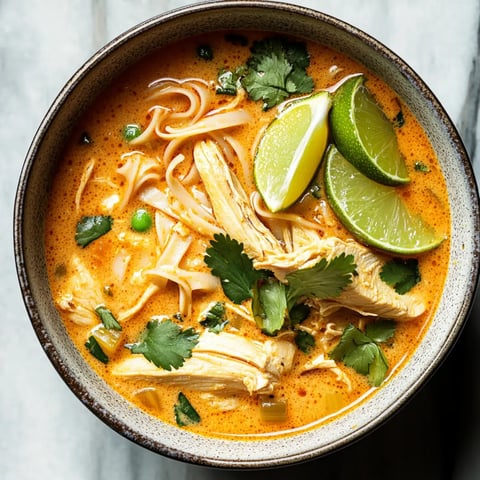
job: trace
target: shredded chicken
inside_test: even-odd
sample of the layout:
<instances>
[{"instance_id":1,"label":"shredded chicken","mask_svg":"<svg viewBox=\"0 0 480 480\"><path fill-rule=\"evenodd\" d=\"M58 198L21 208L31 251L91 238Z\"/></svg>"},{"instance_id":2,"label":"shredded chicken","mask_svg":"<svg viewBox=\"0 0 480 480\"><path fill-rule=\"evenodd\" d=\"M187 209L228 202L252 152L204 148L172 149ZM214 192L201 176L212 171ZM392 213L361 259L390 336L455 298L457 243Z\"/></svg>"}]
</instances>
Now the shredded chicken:
<instances>
[{"instance_id":1,"label":"shredded chicken","mask_svg":"<svg viewBox=\"0 0 480 480\"><path fill-rule=\"evenodd\" d=\"M281 375L291 369L295 352L295 347L291 342L280 340L269 340L262 342L251 340L231 333L223 332L216 334L206 331L201 336L197 345L192 352L192 357L186 360L182 367L170 371L158 368L142 355L133 355L127 358L114 367L113 373L118 376L147 378L161 382L186 385L190 388L201 391L222 392L272 393Z\"/></svg>"}]
</instances>

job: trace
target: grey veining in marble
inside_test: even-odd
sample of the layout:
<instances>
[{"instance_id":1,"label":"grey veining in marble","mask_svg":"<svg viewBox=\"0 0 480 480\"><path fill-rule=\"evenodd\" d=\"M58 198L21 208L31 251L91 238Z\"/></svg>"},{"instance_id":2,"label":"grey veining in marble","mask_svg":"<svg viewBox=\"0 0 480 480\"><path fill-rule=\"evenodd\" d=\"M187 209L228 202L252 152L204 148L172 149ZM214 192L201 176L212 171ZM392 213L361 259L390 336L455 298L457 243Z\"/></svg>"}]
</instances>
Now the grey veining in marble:
<instances>
[{"instance_id":1,"label":"grey veining in marble","mask_svg":"<svg viewBox=\"0 0 480 480\"><path fill-rule=\"evenodd\" d=\"M29 144L42 117L62 86L80 65L104 44L135 24L167 10L192 3L184 0L0 0L0 146L0 204L2 211L0 218L0 303L2 317L0 321L0 373L1 377L0 410L0 477L5 480L56 479L83 480L98 479L135 480L160 479L263 479L267 475L281 479L294 477L340 479L346 478L433 479L480 479L480 361L475 355L480 339L480 306L475 305L468 325L454 352L434 378L410 404L390 422L364 440L335 455L300 466L269 472L229 472L208 470L171 461L138 447L109 429L88 411L65 386L40 348L26 315L16 280L13 257L11 220L16 183ZM480 0L344 0L301 0L294 3L318 9L349 22L377 38L393 50L416 70L444 105L463 137L477 172L480 176L479 140L480 68Z\"/></svg>"}]
</instances>

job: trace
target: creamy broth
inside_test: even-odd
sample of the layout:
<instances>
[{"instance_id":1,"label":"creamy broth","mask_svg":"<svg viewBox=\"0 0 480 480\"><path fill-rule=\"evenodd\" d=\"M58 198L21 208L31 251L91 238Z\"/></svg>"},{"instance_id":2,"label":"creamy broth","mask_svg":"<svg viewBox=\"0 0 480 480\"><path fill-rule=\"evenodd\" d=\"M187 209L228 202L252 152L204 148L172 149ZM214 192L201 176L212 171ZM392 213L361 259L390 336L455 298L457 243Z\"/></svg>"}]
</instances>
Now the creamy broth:
<instances>
[{"instance_id":1,"label":"creamy broth","mask_svg":"<svg viewBox=\"0 0 480 480\"><path fill-rule=\"evenodd\" d=\"M185 270L210 273L203 257L213 234L199 234L189 225L163 214L155 216L155 208L147 204L138 189L121 209L128 182L121 173L133 151L155 162L154 174L144 186L156 185L162 192L166 187L164 158L167 141L157 138L138 144L122 139L122 129L129 124L138 124L145 130L155 112L148 110L160 101L148 98L156 89L149 86L161 79L204 79L210 93L209 110L219 109L234 101L234 97L215 94L215 82L220 69L231 69L245 63L250 54L249 47L229 42L222 32L182 41L142 60L113 83L78 122L51 188L45 242L51 291L73 342L94 370L110 385L132 403L166 422L175 424L174 407L179 392L184 393L201 417L201 422L184 428L209 436L243 436L250 438L265 434L278 435L319 424L351 407L375 391L366 378L338 361L335 367L305 370L305 363L328 351L338 342L338 337L322 343L327 323L343 328L349 323L362 326L367 320L351 310L342 310L324 319L315 318L316 346L307 354L296 350L291 370L280 375L271 394L204 392L182 385L171 385L148 378L118 376L113 374L116 365L135 354L124 346L138 341L150 318L165 315L171 318L179 311L179 287L174 281L154 282L144 272L154 269L163 246L158 233L158 224L163 222L165 230L176 224L180 237L190 236L191 242L179 265ZM404 321L397 319L394 337L382 347L389 364L386 381L398 371L417 346L437 307L446 274L449 250L449 207L444 178L428 138L416 119L391 89L361 65L342 55L319 44L306 42L311 61L307 71L314 80L315 90L331 87L347 75L363 72L368 80L366 84L391 120L402 110L405 124L396 130L400 148L405 158L412 182L401 188L402 197L411 211L419 214L447 239L436 249L418 257L421 279L413 292L425 302L426 311L416 318ZM105 364L93 357L84 345L99 320L93 309L103 303L119 320L122 326L120 343ZM261 104L239 96L239 106L251 116L249 123L229 128L227 133L242 147L250 169L260 133L278 112L277 108L262 111ZM319 224L323 237L335 236L343 240L352 238L331 211L325 198L305 194L289 211ZM191 327L201 334L206 329L199 324L199 317L212 302L231 303L220 287L209 291L193 290L191 308L178 324L184 329ZM113 219L112 230L83 248L76 245L75 234L77 224L84 215L110 215ZM248 317L248 301L243 310L227 309L228 324L223 331L262 342L271 340ZM86 272L94 281L94 285L78 280L85 299L85 317L75 319L61 300L72 288L72 278ZM264 421L258 399L286 401L286 417L280 421ZM176 152L184 154L186 159L176 170L179 179L189 171L194 144L209 134L200 134L180 144ZM145 232L134 232L130 226L130 217L139 208L146 208L154 219L154 226ZM246 171L233 155L228 159L248 196L255 190L251 169ZM128 312L154 283L154 292L138 312L122 320L122 312ZM189 103L168 94L163 101L171 108L184 111ZM212 60L200 59L196 52L199 45L211 45L214 55ZM206 195L200 180L195 180L185 187L191 192L194 185L201 199ZM244 32L250 43L267 35L256 32ZM427 166L427 173L415 168L417 161ZM305 321L305 327L314 328L310 318ZM156 389L152 398L145 389ZM287 333L285 340L294 343ZM88 141L81 141L88 133Z\"/></svg>"}]
</instances>

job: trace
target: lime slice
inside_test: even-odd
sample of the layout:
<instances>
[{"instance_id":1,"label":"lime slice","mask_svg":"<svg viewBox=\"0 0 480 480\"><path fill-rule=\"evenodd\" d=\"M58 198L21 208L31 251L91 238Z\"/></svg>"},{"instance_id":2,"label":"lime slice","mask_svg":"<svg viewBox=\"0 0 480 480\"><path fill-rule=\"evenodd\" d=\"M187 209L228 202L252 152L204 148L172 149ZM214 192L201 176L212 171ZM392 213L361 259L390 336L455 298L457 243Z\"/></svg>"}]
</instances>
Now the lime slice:
<instances>
[{"instance_id":1,"label":"lime slice","mask_svg":"<svg viewBox=\"0 0 480 480\"><path fill-rule=\"evenodd\" d=\"M292 205L302 194L308 186L316 171L326 148L328 133L328 115L331 105L331 96L327 91L322 91L313 95L289 103L269 125L260 140L254 160L254 177L257 188L269 210L275 212L282 210Z\"/></svg>"},{"instance_id":2,"label":"lime slice","mask_svg":"<svg viewBox=\"0 0 480 480\"><path fill-rule=\"evenodd\" d=\"M326 194L332 208L346 228L356 237L365 244L393 253L407 255L416 254L430 250L438 246L444 240L428 225L418 216L412 215L407 209L395 187L382 185L370 179L364 175L345 159L335 146L331 145L328 149L325 158L325 167L324 174Z\"/></svg>"},{"instance_id":3,"label":"lime slice","mask_svg":"<svg viewBox=\"0 0 480 480\"><path fill-rule=\"evenodd\" d=\"M363 75L356 75L343 83L334 94L333 103L330 117L333 141L344 157L363 173L374 180L387 185L398 185L408 183L409 178L404 159L399 149L395 132L393 126L364 84L365 79Z\"/></svg>"}]
</instances>

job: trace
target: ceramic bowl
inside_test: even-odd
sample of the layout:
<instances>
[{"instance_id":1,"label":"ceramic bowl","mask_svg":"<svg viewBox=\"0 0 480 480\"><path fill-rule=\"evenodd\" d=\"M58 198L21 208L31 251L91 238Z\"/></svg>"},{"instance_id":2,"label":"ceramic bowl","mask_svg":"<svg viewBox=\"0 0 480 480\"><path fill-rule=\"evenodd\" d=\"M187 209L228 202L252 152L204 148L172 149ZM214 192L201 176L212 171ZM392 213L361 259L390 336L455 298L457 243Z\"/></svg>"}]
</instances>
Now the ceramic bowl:
<instances>
[{"instance_id":1,"label":"ceramic bowl","mask_svg":"<svg viewBox=\"0 0 480 480\"><path fill-rule=\"evenodd\" d=\"M44 118L29 150L18 185L14 223L15 254L19 281L31 323L46 354L63 379L79 399L102 420L120 434L146 448L172 458L201 465L234 468L264 468L290 464L315 458L332 452L357 440L391 417L429 378L451 349L460 333L473 300L479 265L479 202L473 172L464 147L451 121L433 94L414 71L389 49L362 31L328 15L297 6L266 1L237 1L203 3L175 10L151 19L127 31L100 50L76 72L60 93ZM54 306L48 284L44 251L42 244L47 193L54 169L70 131L80 113L87 108L92 98L123 70L151 51L187 36L209 31L238 28L275 31L315 40L342 52L360 62L387 82L411 109L426 130L441 163L447 184L452 212L450 260L444 293L432 324L418 348L400 372L367 401L343 416L318 428L284 438L255 441L255 448L248 442L204 438L155 420L139 409L135 409L96 376L70 341Z\"/></svg>"}]
</instances>

